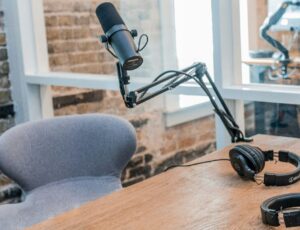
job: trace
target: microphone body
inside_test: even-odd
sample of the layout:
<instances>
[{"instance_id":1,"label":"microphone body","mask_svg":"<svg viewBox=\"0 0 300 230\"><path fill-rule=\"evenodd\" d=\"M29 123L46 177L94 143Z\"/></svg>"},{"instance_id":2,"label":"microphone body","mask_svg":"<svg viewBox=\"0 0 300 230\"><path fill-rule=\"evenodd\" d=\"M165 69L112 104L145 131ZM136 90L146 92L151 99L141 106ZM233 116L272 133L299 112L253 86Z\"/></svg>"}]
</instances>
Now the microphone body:
<instances>
[{"instance_id":1,"label":"microphone body","mask_svg":"<svg viewBox=\"0 0 300 230\"><path fill-rule=\"evenodd\" d=\"M127 28L124 22L117 11L115 7L110 3L106 2L99 5L96 10L96 14L103 29L108 39L107 41L113 49L120 63L125 70L133 70L139 67L143 63L143 59L138 52L131 33Z\"/></svg>"}]
</instances>

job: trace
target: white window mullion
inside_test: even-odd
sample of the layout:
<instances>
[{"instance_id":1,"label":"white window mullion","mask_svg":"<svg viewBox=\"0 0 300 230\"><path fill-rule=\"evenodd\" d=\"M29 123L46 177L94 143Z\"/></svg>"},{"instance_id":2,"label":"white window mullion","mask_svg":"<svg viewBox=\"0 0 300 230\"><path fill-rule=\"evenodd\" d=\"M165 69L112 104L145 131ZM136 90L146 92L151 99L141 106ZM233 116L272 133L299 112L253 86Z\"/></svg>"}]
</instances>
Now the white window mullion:
<instances>
[{"instance_id":1,"label":"white window mullion","mask_svg":"<svg viewBox=\"0 0 300 230\"><path fill-rule=\"evenodd\" d=\"M37 0L31 0L32 8L33 27L34 43L35 55L36 57L34 65L36 72L49 72L49 65L48 48L47 44L46 31L44 11L43 1ZM46 118L53 117L54 113L53 108L52 91L50 86L40 85L40 105L42 117L40 118Z\"/></svg>"},{"instance_id":2,"label":"white window mullion","mask_svg":"<svg viewBox=\"0 0 300 230\"><path fill-rule=\"evenodd\" d=\"M25 75L25 66L27 66L27 63L25 63L25 56L29 55L24 48L24 42L29 39L25 39L24 37L33 35L30 29L32 25L31 18L31 13L29 1L9 0L11 1L4 1L3 3L5 11L5 18L7 34L8 46L8 52L10 63L10 80L12 84L12 96L14 101L16 113L15 122L19 123L40 117L39 111L40 112L39 106L40 105L36 106L37 111L30 110L30 106L34 104L40 104L37 102L33 102L27 98L39 98L39 91L35 89L39 89L39 86L35 86L31 87L27 85ZM30 31L22 31L28 29ZM28 46L31 44L27 44Z\"/></svg>"},{"instance_id":3,"label":"white window mullion","mask_svg":"<svg viewBox=\"0 0 300 230\"><path fill-rule=\"evenodd\" d=\"M214 41L214 58L215 82L222 96L224 93L224 87L234 84L240 83L239 75L241 71L237 64L239 60L240 47L239 28L239 11L237 11L239 4L239 0L212 0L213 29ZM226 103L243 132L244 126L244 117L243 102L239 100L225 100ZM216 129L217 149L221 148L227 145L232 141L226 129L220 119L216 118Z\"/></svg>"}]
</instances>

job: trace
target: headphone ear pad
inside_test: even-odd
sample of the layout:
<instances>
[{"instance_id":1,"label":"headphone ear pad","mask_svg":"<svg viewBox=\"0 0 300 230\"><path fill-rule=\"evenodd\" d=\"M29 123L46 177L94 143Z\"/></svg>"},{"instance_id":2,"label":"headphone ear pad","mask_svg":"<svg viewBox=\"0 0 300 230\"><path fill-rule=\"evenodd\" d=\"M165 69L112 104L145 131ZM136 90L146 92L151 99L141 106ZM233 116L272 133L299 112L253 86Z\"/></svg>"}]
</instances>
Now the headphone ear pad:
<instances>
[{"instance_id":1,"label":"headphone ear pad","mask_svg":"<svg viewBox=\"0 0 300 230\"><path fill-rule=\"evenodd\" d=\"M255 175L255 171L249 167L249 164L243 155L242 155L237 152L235 152L231 151L230 158L231 165L238 174L238 175L244 179L253 179Z\"/></svg>"},{"instance_id":2,"label":"headphone ear pad","mask_svg":"<svg viewBox=\"0 0 300 230\"><path fill-rule=\"evenodd\" d=\"M241 145L239 146L240 150L245 150L240 152L244 153L243 154L247 153L249 155L250 159L253 163L255 168L254 169L255 173L259 173L264 169L265 165L265 157L263 153L259 148L251 146L252 145Z\"/></svg>"}]
</instances>

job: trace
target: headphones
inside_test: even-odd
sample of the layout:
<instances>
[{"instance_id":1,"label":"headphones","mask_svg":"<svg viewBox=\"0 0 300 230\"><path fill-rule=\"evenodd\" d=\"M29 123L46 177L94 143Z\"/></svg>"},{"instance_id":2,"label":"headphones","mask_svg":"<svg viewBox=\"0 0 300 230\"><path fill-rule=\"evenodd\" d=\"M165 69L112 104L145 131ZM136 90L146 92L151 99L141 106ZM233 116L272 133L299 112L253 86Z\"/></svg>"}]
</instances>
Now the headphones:
<instances>
[{"instance_id":1,"label":"headphones","mask_svg":"<svg viewBox=\"0 0 300 230\"><path fill-rule=\"evenodd\" d=\"M276 226L280 226L280 222L279 214L282 214L284 223L285 223L286 227L291 227L300 226L300 209L296 209L287 211L288 210L284 211L284 209L296 207L300 207L300 193L291 193L293 194L288 194L277 196L270 198L263 202L260 208L261 208L261 214L263 223L267 225Z\"/></svg>"},{"instance_id":2,"label":"headphones","mask_svg":"<svg viewBox=\"0 0 300 230\"><path fill-rule=\"evenodd\" d=\"M300 157L296 154L291 152L285 151L274 152L273 150L263 151L259 148L248 145L238 145L231 149L229 153L231 165L238 174L238 175L244 179L256 181L256 182L260 181L267 186L283 186L292 184L296 182L300 179ZM262 178L256 174L260 173L263 170L265 165L265 161L273 161L275 157L278 158L278 161L292 163L296 168L293 172L281 174L269 173L265 173Z\"/></svg>"}]
</instances>

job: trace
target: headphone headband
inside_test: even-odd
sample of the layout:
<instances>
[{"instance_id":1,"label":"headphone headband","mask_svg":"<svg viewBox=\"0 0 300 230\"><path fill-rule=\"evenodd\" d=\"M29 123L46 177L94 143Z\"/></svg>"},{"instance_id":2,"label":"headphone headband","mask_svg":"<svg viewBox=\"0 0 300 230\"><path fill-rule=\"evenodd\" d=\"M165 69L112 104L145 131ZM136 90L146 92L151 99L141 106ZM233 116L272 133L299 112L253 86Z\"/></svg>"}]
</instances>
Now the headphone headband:
<instances>
[{"instance_id":1,"label":"headphone headband","mask_svg":"<svg viewBox=\"0 0 300 230\"><path fill-rule=\"evenodd\" d=\"M300 179L300 157L296 154L291 152L285 151L279 151L278 154L278 160L282 162L287 162L292 164L297 167L295 170L289 173L278 174L270 173L265 173L264 176L264 184L267 186L283 186L292 184L296 182ZM274 151L271 155L269 150L268 154L264 155L266 156L266 160L272 159L273 161L274 157Z\"/></svg>"},{"instance_id":2,"label":"headphone headband","mask_svg":"<svg viewBox=\"0 0 300 230\"><path fill-rule=\"evenodd\" d=\"M300 205L300 193L295 193L291 194L287 194L273 197L268 199L262 203L261 207L261 211L262 219L263 223L268 225L275 226L280 226L279 216L279 212L283 214L284 224L285 222L286 227L291 227L300 226L300 209L296 210L289 211L285 211L283 210L288 208L295 207L299 207Z\"/></svg>"},{"instance_id":3,"label":"headphone headband","mask_svg":"<svg viewBox=\"0 0 300 230\"><path fill-rule=\"evenodd\" d=\"M256 147L248 145L238 145L231 149L229 153L231 164L237 173L243 178L261 182L261 179L263 179L263 183L267 186L283 186L292 184L300 180L300 156L294 153L287 151L279 151L278 153L271 150L267 151L263 151ZM275 159L275 158L282 162L286 162L294 165L297 168L291 172L278 174L266 172L263 176L263 178L258 175L263 169L265 165L265 161L271 161Z\"/></svg>"}]
</instances>

